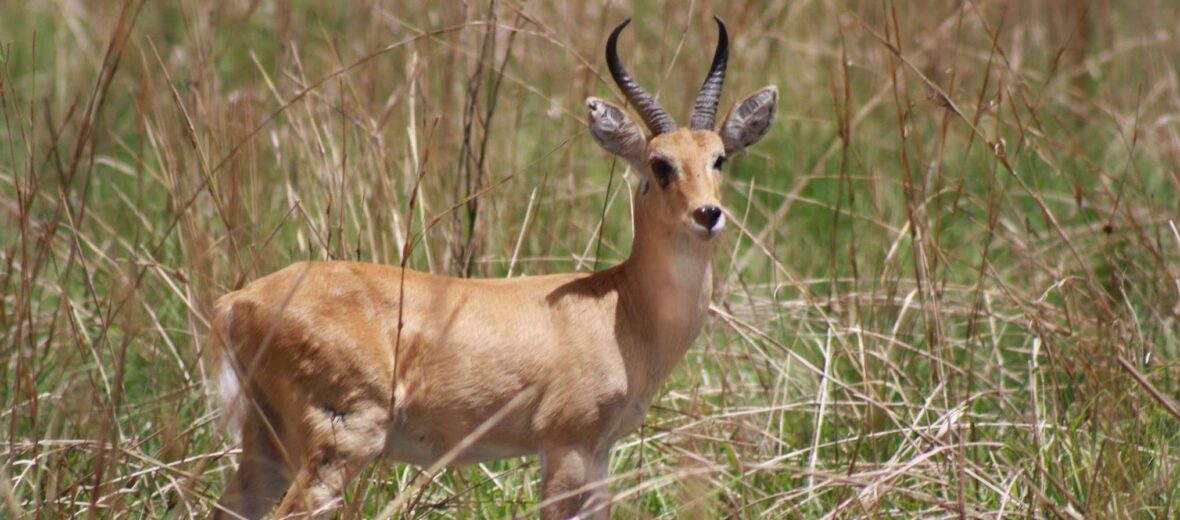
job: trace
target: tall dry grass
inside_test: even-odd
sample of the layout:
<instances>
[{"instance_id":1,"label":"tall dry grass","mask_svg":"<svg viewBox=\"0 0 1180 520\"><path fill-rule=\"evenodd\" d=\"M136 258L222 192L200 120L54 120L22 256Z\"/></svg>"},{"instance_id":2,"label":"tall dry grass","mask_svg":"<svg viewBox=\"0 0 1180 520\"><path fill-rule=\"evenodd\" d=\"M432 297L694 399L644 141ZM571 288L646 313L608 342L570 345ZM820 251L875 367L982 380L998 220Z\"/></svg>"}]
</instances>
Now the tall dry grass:
<instances>
[{"instance_id":1,"label":"tall dry grass","mask_svg":"<svg viewBox=\"0 0 1180 520\"><path fill-rule=\"evenodd\" d=\"M216 296L296 259L329 258L394 263L451 275L498 277L601 268L627 256L633 175L594 146L584 130L583 98L592 94L617 99L600 59L607 30L624 16L636 18L623 44L627 65L683 119L713 51L712 13L725 17L735 38L725 103L766 83L781 87L780 118L768 140L729 167L726 202L735 224L725 236L711 321L636 436L626 439L611 461L616 517L1173 517L1175 512L1180 382L1180 95L1177 78L1179 5L1166 1L695 2L354 2L0 0L0 205L7 224L0 228L0 395L3 438L0 496L10 517L188 517L205 513L232 468L235 448L218 429L200 356L208 309ZM536 505L537 464L526 458L449 471L435 477L405 466L371 468L351 489L340 517L370 517L397 500L401 517L501 517L530 514Z\"/></svg>"}]
</instances>

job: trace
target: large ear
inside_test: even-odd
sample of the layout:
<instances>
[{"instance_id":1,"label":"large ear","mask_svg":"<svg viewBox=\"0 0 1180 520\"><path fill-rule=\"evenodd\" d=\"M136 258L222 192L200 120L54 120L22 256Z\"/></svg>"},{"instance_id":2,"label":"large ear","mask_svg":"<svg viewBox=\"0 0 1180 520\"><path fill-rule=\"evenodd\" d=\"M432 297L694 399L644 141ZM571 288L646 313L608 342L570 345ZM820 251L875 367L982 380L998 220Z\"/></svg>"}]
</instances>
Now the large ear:
<instances>
[{"instance_id":1,"label":"large ear","mask_svg":"<svg viewBox=\"0 0 1180 520\"><path fill-rule=\"evenodd\" d=\"M586 100L586 105L589 110L588 120L590 133L594 138L604 149L633 163L641 163L646 146L646 138L643 132L627 115L621 108L596 97L591 97Z\"/></svg>"},{"instance_id":2,"label":"large ear","mask_svg":"<svg viewBox=\"0 0 1180 520\"><path fill-rule=\"evenodd\" d=\"M719 132L725 147L725 155L732 155L742 151L762 138L769 130L773 121L777 107L777 87L772 85L759 90L737 102L730 110L721 126Z\"/></svg>"}]
</instances>

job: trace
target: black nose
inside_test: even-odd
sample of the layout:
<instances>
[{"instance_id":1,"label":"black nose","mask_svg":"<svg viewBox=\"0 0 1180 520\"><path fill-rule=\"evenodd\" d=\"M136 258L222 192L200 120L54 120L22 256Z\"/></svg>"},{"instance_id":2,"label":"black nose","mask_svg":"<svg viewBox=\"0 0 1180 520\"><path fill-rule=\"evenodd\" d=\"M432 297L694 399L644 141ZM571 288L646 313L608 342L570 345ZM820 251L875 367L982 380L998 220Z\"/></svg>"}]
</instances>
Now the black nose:
<instances>
[{"instance_id":1,"label":"black nose","mask_svg":"<svg viewBox=\"0 0 1180 520\"><path fill-rule=\"evenodd\" d=\"M716 206L703 206L695 210L692 214L693 220L698 224L708 230L712 230L716 225L722 214L722 210Z\"/></svg>"}]
</instances>

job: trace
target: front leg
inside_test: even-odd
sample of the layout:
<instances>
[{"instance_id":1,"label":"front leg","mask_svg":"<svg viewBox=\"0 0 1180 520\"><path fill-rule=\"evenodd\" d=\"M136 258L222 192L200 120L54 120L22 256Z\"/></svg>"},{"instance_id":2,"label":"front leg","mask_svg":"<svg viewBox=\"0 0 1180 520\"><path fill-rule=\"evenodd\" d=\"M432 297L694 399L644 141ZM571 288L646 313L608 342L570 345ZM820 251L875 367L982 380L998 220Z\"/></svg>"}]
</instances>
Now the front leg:
<instances>
[{"instance_id":1,"label":"front leg","mask_svg":"<svg viewBox=\"0 0 1180 520\"><path fill-rule=\"evenodd\" d=\"M610 491L607 481L610 445L595 449L570 446L561 446L546 449L542 454L543 479L542 484L542 505L540 514L541 520L563 520L571 518L606 520L609 516Z\"/></svg>"}]
</instances>

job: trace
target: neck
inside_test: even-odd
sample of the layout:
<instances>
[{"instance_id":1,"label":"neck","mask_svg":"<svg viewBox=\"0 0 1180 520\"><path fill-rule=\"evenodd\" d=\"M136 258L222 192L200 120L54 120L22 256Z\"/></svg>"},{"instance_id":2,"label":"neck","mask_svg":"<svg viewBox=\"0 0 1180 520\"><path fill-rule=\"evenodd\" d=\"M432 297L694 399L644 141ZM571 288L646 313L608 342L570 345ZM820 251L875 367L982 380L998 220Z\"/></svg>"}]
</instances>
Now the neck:
<instances>
[{"instance_id":1,"label":"neck","mask_svg":"<svg viewBox=\"0 0 1180 520\"><path fill-rule=\"evenodd\" d=\"M711 262L714 248L712 241L704 241L685 232L669 234L647 231L640 222L636 222L636 231L630 256L621 267L624 274L620 294L633 326L632 332L638 340L637 348L646 352L652 364L648 372L661 380L682 357L698 335L708 309L712 288Z\"/></svg>"}]
</instances>

